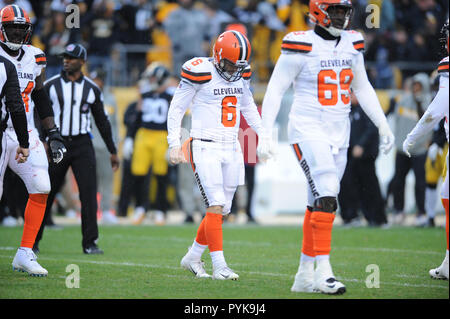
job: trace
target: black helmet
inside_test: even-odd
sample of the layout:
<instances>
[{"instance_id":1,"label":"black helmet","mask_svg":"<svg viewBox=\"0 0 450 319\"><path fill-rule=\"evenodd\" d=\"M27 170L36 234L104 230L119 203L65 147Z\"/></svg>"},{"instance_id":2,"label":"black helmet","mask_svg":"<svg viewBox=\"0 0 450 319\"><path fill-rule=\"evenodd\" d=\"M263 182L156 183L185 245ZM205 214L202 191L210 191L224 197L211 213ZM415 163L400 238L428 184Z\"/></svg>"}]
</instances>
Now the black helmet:
<instances>
[{"instance_id":1,"label":"black helmet","mask_svg":"<svg viewBox=\"0 0 450 319\"><path fill-rule=\"evenodd\" d=\"M148 66L142 75L142 79L151 80L152 78L157 80L156 81L159 87L160 86L161 86L170 75L170 71L162 64L157 62L154 62Z\"/></svg>"}]
</instances>

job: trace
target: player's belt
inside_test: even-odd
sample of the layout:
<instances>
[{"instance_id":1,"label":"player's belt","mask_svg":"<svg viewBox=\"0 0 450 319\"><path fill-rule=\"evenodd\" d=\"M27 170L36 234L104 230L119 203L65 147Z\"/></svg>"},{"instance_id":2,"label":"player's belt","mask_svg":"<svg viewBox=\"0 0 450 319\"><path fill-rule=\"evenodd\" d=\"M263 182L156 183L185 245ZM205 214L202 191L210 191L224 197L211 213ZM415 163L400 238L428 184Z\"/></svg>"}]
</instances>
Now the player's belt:
<instances>
[{"instance_id":1,"label":"player's belt","mask_svg":"<svg viewBox=\"0 0 450 319\"><path fill-rule=\"evenodd\" d=\"M193 139L193 140L197 140L205 142L215 142L213 140L209 139L194 138Z\"/></svg>"},{"instance_id":2,"label":"player's belt","mask_svg":"<svg viewBox=\"0 0 450 319\"><path fill-rule=\"evenodd\" d=\"M66 136L62 136L64 140L69 142L78 140L84 138L89 137L89 134L78 134L80 135Z\"/></svg>"}]
</instances>

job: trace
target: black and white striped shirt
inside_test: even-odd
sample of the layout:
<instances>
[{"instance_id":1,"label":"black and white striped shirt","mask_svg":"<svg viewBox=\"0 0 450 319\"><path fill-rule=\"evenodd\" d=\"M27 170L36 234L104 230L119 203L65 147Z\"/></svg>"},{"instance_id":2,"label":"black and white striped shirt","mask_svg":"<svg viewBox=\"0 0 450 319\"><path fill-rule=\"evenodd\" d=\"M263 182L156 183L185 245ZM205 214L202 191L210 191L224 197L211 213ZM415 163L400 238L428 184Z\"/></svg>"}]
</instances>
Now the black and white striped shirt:
<instances>
[{"instance_id":1,"label":"black and white striped shirt","mask_svg":"<svg viewBox=\"0 0 450 319\"><path fill-rule=\"evenodd\" d=\"M89 134L91 130L91 114L93 115L95 122L106 145L111 154L116 154L116 148L112 136L111 126L103 104L103 95L99 87L90 79L83 75L77 80L73 82L68 79L64 71L60 74L49 79L44 83L44 87L48 94L52 103L55 121L59 128L62 136L68 138Z\"/></svg>"},{"instance_id":2,"label":"black and white striped shirt","mask_svg":"<svg viewBox=\"0 0 450 319\"><path fill-rule=\"evenodd\" d=\"M20 147L28 148L29 144L28 140L29 138L27 127L27 121L24 104L22 98L16 69L13 63L6 58L0 55L0 131L1 129L0 136L6 127L6 123L10 115L11 117Z\"/></svg>"}]
</instances>

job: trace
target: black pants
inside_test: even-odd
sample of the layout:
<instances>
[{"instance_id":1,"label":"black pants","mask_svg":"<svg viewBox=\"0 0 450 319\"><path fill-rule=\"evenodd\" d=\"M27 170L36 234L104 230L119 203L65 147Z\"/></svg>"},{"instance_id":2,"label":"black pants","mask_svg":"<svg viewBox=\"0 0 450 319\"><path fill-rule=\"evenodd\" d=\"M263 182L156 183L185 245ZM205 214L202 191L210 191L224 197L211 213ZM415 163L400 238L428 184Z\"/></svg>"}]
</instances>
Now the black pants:
<instances>
[{"instance_id":1,"label":"black pants","mask_svg":"<svg viewBox=\"0 0 450 319\"><path fill-rule=\"evenodd\" d=\"M245 184L247 188L247 194L246 213L248 217L248 218L253 219L251 207L253 194L254 190L255 180L255 166L249 165L245 165ZM237 196L234 196L233 200L232 201L231 214L236 214L238 209L237 204Z\"/></svg>"},{"instance_id":2,"label":"black pants","mask_svg":"<svg viewBox=\"0 0 450 319\"><path fill-rule=\"evenodd\" d=\"M341 210L341 216L346 224L357 217L360 209L368 223L373 226L381 225L387 222L384 203L375 169L375 160L370 158L364 159L358 159L349 157L344 175L341 181L340 194L339 192L338 199Z\"/></svg>"},{"instance_id":3,"label":"black pants","mask_svg":"<svg viewBox=\"0 0 450 319\"><path fill-rule=\"evenodd\" d=\"M81 205L82 246L86 248L95 243L98 238L97 211L97 200L96 196L97 190L96 169L95 152L89 135L84 135L75 137L71 140L66 140L65 144L67 152L63 160L58 164L50 163L49 168L49 172L51 184L51 191L48 197L47 205L44 220L36 238L35 246L37 246L42 237L43 232L46 220L50 214L52 205L56 195L59 191L64 182L67 171L71 167L78 186ZM104 165L109 165L109 163L104 163Z\"/></svg>"},{"instance_id":4,"label":"black pants","mask_svg":"<svg viewBox=\"0 0 450 319\"><path fill-rule=\"evenodd\" d=\"M401 212L404 210L405 190L405 185L406 177L411 168L413 169L415 177L415 199L418 211L418 214L425 214L425 190L426 186L425 173L425 169L426 153L420 155L412 156L411 158L400 152L396 152L395 173L391 185L394 202L394 207L396 212Z\"/></svg>"},{"instance_id":5,"label":"black pants","mask_svg":"<svg viewBox=\"0 0 450 319\"><path fill-rule=\"evenodd\" d=\"M20 217L24 218L24 214L28 200L29 195L26 187L24 183L20 177L16 174L7 166L4 177L4 189L3 196L7 205L9 209L10 215L15 218L19 218Z\"/></svg>"},{"instance_id":6,"label":"black pants","mask_svg":"<svg viewBox=\"0 0 450 319\"><path fill-rule=\"evenodd\" d=\"M131 160L123 160L122 165L122 174L121 187L118 205L118 216L125 217L127 216L128 207L132 199L135 192L134 188L135 186L134 177L131 172Z\"/></svg>"}]
</instances>

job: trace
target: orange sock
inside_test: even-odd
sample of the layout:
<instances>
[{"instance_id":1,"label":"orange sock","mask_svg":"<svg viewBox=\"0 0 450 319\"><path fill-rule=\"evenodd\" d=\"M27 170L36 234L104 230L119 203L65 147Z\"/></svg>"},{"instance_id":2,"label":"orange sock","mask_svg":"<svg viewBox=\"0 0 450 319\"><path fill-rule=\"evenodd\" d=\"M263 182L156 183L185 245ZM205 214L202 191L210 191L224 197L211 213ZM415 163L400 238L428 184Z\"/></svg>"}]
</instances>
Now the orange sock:
<instances>
[{"instance_id":1,"label":"orange sock","mask_svg":"<svg viewBox=\"0 0 450 319\"><path fill-rule=\"evenodd\" d=\"M201 245L206 245L208 244L205 231L206 218L207 217L203 218L199 226L197 231L197 235L195 239L196 242Z\"/></svg>"},{"instance_id":2,"label":"orange sock","mask_svg":"<svg viewBox=\"0 0 450 319\"><path fill-rule=\"evenodd\" d=\"M447 246L447 250L449 250L449 199L446 199L442 198L442 203L445 209L446 219L446 232Z\"/></svg>"},{"instance_id":3,"label":"orange sock","mask_svg":"<svg viewBox=\"0 0 450 319\"><path fill-rule=\"evenodd\" d=\"M24 215L24 225L21 246L22 247L32 248L34 244L36 236L39 230L43 220L45 212L48 194L29 194L29 198L27 204Z\"/></svg>"},{"instance_id":4,"label":"orange sock","mask_svg":"<svg viewBox=\"0 0 450 319\"><path fill-rule=\"evenodd\" d=\"M331 239L333 223L335 217L336 216L332 213L316 211L311 214L310 222L312 226L312 232L314 244L314 250L316 255L329 255L331 250Z\"/></svg>"},{"instance_id":5,"label":"orange sock","mask_svg":"<svg viewBox=\"0 0 450 319\"><path fill-rule=\"evenodd\" d=\"M204 219L205 223L205 233L208 246L210 252L219 251L223 251L223 241L222 222L223 216L220 214L211 213L207 212Z\"/></svg>"},{"instance_id":6,"label":"orange sock","mask_svg":"<svg viewBox=\"0 0 450 319\"><path fill-rule=\"evenodd\" d=\"M303 254L311 257L315 257L316 255L314 249L313 232L312 228L311 221L310 222L312 211L308 208L307 208L305 213L303 225L303 233L302 252Z\"/></svg>"}]
</instances>

